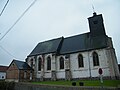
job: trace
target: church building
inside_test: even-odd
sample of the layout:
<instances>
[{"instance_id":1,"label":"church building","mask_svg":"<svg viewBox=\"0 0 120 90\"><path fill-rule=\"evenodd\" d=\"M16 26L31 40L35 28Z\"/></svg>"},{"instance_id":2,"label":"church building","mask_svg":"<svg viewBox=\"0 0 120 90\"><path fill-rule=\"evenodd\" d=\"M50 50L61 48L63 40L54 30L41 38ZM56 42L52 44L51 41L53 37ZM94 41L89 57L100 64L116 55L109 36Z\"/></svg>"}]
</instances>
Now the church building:
<instances>
[{"instance_id":1,"label":"church building","mask_svg":"<svg viewBox=\"0 0 120 90\"><path fill-rule=\"evenodd\" d=\"M33 50L27 57L26 61L34 70L34 75L35 79L40 80L57 80L62 79L67 80L76 79L91 78L95 78L99 77L99 75L98 71L100 67L103 71L103 74L102 74L104 78L116 79L120 77L117 60L114 47L113 46L111 37L108 37L106 34L104 26L102 14L97 15L95 12L94 12L92 17L89 17L88 19L90 32L85 33L69 37L65 38L63 37L57 38L50 40L38 43L36 47Z\"/></svg>"}]
</instances>

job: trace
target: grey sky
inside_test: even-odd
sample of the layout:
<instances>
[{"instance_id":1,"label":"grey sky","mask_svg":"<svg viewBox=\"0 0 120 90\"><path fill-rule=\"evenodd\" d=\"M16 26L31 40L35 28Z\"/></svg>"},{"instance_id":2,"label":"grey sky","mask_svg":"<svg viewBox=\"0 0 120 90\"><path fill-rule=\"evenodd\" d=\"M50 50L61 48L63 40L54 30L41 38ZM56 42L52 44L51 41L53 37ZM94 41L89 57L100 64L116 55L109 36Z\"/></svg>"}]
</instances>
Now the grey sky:
<instances>
[{"instance_id":1,"label":"grey sky","mask_svg":"<svg viewBox=\"0 0 120 90\"><path fill-rule=\"evenodd\" d=\"M120 0L37 0L36 2L22 18L6 36L0 41L0 45L1 46L13 55L10 55L7 53L0 46L0 61L0 65L9 65L12 60L16 59L24 61L24 60L27 56L39 42L56 38L63 36L66 37L84 33L89 31L88 22L87 18L91 16L93 12L92 7L92 3L94 4L95 10L98 14L103 14L104 21L106 32L108 36L112 37L113 42L116 52L118 61L120 64L120 56L119 52L120 52L119 46L120 42L119 35L120 37L120 27L119 23L120 19ZM34 0L10 0L8 4L8 5L0 18L0 39L5 33L28 7ZM0 0L0 13L4 6L7 0Z\"/></svg>"}]
</instances>

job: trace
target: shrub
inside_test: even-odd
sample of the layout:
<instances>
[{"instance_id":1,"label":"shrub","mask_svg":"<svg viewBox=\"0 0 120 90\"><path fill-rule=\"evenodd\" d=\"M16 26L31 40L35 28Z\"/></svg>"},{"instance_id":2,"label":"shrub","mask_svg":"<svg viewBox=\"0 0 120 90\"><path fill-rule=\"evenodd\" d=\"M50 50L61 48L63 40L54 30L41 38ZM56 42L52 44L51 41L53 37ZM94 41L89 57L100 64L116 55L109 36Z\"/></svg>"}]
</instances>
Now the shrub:
<instances>
[{"instance_id":1,"label":"shrub","mask_svg":"<svg viewBox=\"0 0 120 90\"><path fill-rule=\"evenodd\" d=\"M80 87L81 86L84 86L84 83L83 82L79 82Z\"/></svg>"},{"instance_id":2,"label":"shrub","mask_svg":"<svg viewBox=\"0 0 120 90\"><path fill-rule=\"evenodd\" d=\"M15 83L14 82L10 82L0 81L0 90L14 90Z\"/></svg>"},{"instance_id":3,"label":"shrub","mask_svg":"<svg viewBox=\"0 0 120 90\"><path fill-rule=\"evenodd\" d=\"M5 81L0 81L0 89L2 90L6 90L6 85L7 85Z\"/></svg>"},{"instance_id":4,"label":"shrub","mask_svg":"<svg viewBox=\"0 0 120 90\"><path fill-rule=\"evenodd\" d=\"M13 82L8 82L7 85L8 85L7 90L14 90L15 83Z\"/></svg>"},{"instance_id":5,"label":"shrub","mask_svg":"<svg viewBox=\"0 0 120 90\"><path fill-rule=\"evenodd\" d=\"M76 86L76 82L72 82L72 86Z\"/></svg>"}]
</instances>

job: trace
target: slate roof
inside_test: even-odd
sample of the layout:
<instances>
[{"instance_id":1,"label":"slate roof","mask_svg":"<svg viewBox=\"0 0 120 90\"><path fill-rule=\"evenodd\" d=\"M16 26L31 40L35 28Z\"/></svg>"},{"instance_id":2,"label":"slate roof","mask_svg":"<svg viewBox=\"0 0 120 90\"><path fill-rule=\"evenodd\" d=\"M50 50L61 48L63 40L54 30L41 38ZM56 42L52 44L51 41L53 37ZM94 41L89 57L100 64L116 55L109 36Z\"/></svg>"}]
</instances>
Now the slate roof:
<instances>
[{"instance_id":1,"label":"slate roof","mask_svg":"<svg viewBox=\"0 0 120 90\"><path fill-rule=\"evenodd\" d=\"M19 70L23 70L24 69L25 70L32 69L26 62L15 60L13 60L13 61L17 66Z\"/></svg>"},{"instance_id":2,"label":"slate roof","mask_svg":"<svg viewBox=\"0 0 120 90\"><path fill-rule=\"evenodd\" d=\"M108 46L107 43L107 39L108 39L107 35L103 35L94 37L91 36L90 32L82 34L81 34L70 37L64 38L63 37L61 38L51 40L39 43L35 48L30 54L29 56L41 54L53 53L60 54L64 54L73 53L77 52L90 50L104 48Z\"/></svg>"},{"instance_id":3,"label":"slate roof","mask_svg":"<svg viewBox=\"0 0 120 90\"><path fill-rule=\"evenodd\" d=\"M59 45L61 44L62 38L63 37L55 39L54 39L43 42L38 43L38 44L30 54L29 56L40 54L52 53L56 53L59 49Z\"/></svg>"},{"instance_id":4,"label":"slate roof","mask_svg":"<svg viewBox=\"0 0 120 90\"><path fill-rule=\"evenodd\" d=\"M91 36L90 33L86 33L84 34L76 35L71 37L65 38L63 41L62 48L61 46L60 54L72 53L77 52L90 50L103 48L106 47L107 47L107 38L109 38L105 35L94 37Z\"/></svg>"},{"instance_id":5,"label":"slate roof","mask_svg":"<svg viewBox=\"0 0 120 90\"><path fill-rule=\"evenodd\" d=\"M0 72L6 72L8 68L8 66L0 66Z\"/></svg>"}]
</instances>

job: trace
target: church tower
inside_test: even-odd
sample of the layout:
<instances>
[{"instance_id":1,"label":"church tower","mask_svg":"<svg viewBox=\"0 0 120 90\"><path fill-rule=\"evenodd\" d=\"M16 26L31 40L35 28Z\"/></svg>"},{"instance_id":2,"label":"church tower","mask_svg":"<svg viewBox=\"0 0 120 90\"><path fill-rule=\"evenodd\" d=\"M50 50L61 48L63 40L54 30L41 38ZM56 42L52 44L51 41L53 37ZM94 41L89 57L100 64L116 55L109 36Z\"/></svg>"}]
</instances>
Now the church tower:
<instances>
[{"instance_id":1,"label":"church tower","mask_svg":"<svg viewBox=\"0 0 120 90\"><path fill-rule=\"evenodd\" d=\"M116 58L115 50L112 43L112 38L107 36L105 30L103 20L102 14L97 15L96 12L94 12L92 17L90 17L88 18L90 31L91 41L92 44L91 45L92 47L96 47L97 46L101 47L102 50L102 47L104 52L105 50L105 54L106 58L102 58L101 57L101 61L103 59L102 63L103 62L107 61L106 67L107 66L109 67L109 71L108 71L110 75L111 79L120 79L120 75L118 67L117 56ZM105 64L101 64L102 68L104 65ZM99 46L101 45L104 47ZM103 51L102 53L104 53ZM104 57L104 55L102 56Z\"/></svg>"},{"instance_id":2,"label":"church tower","mask_svg":"<svg viewBox=\"0 0 120 90\"><path fill-rule=\"evenodd\" d=\"M91 36L95 37L96 36L101 36L106 35L103 21L102 14L97 15L96 12L94 12L92 17L90 17L88 18L90 31Z\"/></svg>"}]
</instances>

